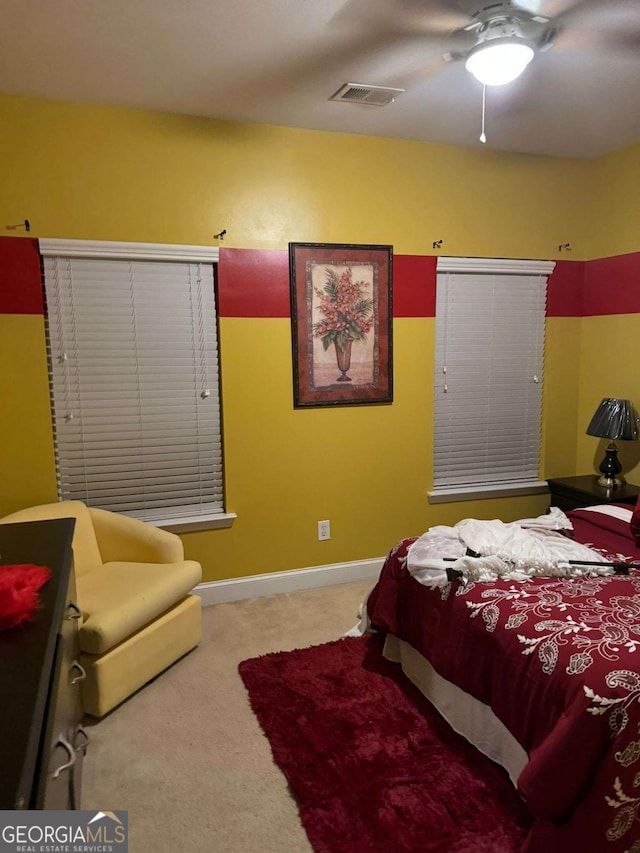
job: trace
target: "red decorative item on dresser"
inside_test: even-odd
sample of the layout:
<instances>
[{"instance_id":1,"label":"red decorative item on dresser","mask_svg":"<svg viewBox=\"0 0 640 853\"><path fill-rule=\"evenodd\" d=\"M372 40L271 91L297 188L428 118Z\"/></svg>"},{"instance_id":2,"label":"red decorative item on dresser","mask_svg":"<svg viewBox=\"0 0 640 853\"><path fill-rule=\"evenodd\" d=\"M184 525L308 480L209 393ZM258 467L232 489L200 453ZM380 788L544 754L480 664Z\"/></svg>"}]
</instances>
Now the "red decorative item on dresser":
<instances>
[{"instance_id":1,"label":"red decorative item on dresser","mask_svg":"<svg viewBox=\"0 0 640 853\"><path fill-rule=\"evenodd\" d=\"M15 627L33 619L39 606L38 591L50 577L50 569L30 564L0 566L0 631Z\"/></svg>"}]
</instances>

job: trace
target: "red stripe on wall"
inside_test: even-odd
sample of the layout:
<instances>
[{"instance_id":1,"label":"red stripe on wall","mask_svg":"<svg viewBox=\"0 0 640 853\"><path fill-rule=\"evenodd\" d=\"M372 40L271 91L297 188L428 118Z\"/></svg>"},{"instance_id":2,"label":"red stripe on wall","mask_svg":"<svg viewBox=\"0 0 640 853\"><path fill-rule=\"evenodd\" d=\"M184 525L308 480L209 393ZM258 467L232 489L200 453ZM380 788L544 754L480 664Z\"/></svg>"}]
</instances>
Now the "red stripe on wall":
<instances>
[{"instance_id":1,"label":"red stripe on wall","mask_svg":"<svg viewBox=\"0 0 640 853\"><path fill-rule=\"evenodd\" d=\"M265 317L274 318L290 316L289 265L287 251L277 250L221 249L218 271L218 309L221 317Z\"/></svg>"},{"instance_id":2,"label":"red stripe on wall","mask_svg":"<svg viewBox=\"0 0 640 853\"><path fill-rule=\"evenodd\" d=\"M218 309L221 317L262 317L267 318L290 317L290 297L288 252L283 250L221 249L218 271ZM395 255L393 261L393 312L395 317L435 316L436 257Z\"/></svg>"},{"instance_id":3,"label":"red stripe on wall","mask_svg":"<svg viewBox=\"0 0 640 853\"><path fill-rule=\"evenodd\" d=\"M548 282L547 316L591 316L640 312L640 251L586 262L560 260ZM219 310L221 317L290 317L290 300L288 251L284 250L221 249L218 274ZM37 240L15 237L0 237L0 313L43 314L43 305L40 264ZM435 317L436 270L437 258L433 256L395 255L393 263L393 313L395 317Z\"/></svg>"},{"instance_id":4,"label":"red stripe on wall","mask_svg":"<svg viewBox=\"0 0 640 853\"><path fill-rule=\"evenodd\" d=\"M593 260L586 263L585 268L584 304L583 316L590 316L635 313L640 313L640 252Z\"/></svg>"},{"instance_id":5,"label":"red stripe on wall","mask_svg":"<svg viewBox=\"0 0 640 853\"><path fill-rule=\"evenodd\" d=\"M37 240L17 237L0 237L0 314L44 314L42 291L40 260Z\"/></svg>"},{"instance_id":6,"label":"red stripe on wall","mask_svg":"<svg viewBox=\"0 0 640 853\"><path fill-rule=\"evenodd\" d=\"M583 316L585 262L577 261L568 261L558 260L556 264L554 271L549 278L547 289L547 302L546 313L547 317L558 316Z\"/></svg>"},{"instance_id":7,"label":"red stripe on wall","mask_svg":"<svg viewBox=\"0 0 640 853\"><path fill-rule=\"evenodd\" d=\"M581 262L558 261L555 270L549 280L548 291L547 316L596 316L620 314L640 313L640 252Z\"/></svg>"},{"instance_id":8,"label":"red stripe on wall","mask_svg":"<svg viewBox=\"0 0 640 853\"><path fill-rule=\"evenodd\" d=\"M393 261L393 317L434 317L436 300L436 276L437 256L430 256L395 255Z\"/></svg>"}]
</instances>

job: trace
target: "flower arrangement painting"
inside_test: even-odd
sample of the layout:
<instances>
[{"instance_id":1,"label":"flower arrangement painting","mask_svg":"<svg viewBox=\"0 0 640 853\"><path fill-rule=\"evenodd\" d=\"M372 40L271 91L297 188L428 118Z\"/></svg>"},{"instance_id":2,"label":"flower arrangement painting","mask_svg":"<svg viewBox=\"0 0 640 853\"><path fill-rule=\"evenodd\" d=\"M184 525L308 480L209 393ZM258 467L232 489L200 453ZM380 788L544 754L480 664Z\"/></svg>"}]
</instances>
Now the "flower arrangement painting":
<instances>
[{"instance_id":1,"label":"flower arrangement painting","mask_svg":"<svg viewBox=\"0 0 640 853\"><path fill-rule=\"evenodd\" d=\"M365 277L353 283L353 270L351 266L339 270L335 267L322 264L321 268L325 274L326 282L322 291L314 284L314 314L319 314L321 318L312 324L314 337L320 338L325 352L333 345L335 349L337 365L341 372L336 381L352 381L346 374L351 364L351 351L354 342L366 344L368 335L374 323L372 287L369 266L364 273ZM373 355L368 347L367 355Z\"/></svg>"},{"instance_id":2,"label":"flower arrangement painting","mask_svg":"<svg viewBox=\"0 0 640 853\"><path fill-rule=\"evenodd\" d=\"M290 264L294 369L294 403L295 407L386 402L392 402L391 339L391 287L392 251L390 246L359 246L328 244L290 244Z\"/></svg>"}]
</instances>

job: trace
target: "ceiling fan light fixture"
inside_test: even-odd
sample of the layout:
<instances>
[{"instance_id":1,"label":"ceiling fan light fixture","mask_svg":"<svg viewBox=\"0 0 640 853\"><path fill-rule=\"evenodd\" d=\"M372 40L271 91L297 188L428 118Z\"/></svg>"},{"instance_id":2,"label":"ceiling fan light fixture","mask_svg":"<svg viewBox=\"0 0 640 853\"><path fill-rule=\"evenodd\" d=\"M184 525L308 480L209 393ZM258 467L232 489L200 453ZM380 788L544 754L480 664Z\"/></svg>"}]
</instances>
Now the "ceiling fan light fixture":
<instances>
[{"instance_id":1,"label":"ceiling fan light fixture","mask_svg":"<svg viewBox=\"0 0 640 853\"><path fill-rule=\"evenodd\" d=\"M500 86L511 82L521 75L534 56L534 51L532 47L525 39L515 37L493 38L476 45L470 52L465 63L466 69L480 82L489 86Z\"/></svg>"}]
</instances>

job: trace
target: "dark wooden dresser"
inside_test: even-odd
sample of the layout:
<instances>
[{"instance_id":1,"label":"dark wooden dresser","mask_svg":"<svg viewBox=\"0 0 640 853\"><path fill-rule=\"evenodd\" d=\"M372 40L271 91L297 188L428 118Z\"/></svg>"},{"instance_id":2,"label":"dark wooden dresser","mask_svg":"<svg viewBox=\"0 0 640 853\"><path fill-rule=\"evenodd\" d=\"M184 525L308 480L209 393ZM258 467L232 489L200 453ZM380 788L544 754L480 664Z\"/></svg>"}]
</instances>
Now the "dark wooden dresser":
<instances>
[{"instance_id":1,"label":"dark wooden dresser","mask_svg":"<svg viewBox=\"0 0 640 853\"><path fill-rule=\"evenodd\" d=\"M2 758L0 777L0 809L60 809L79 808L82 760L88 740L81 725L82 713L80 682L84 672L77 662L78 652L77 633L81 614L75 602L75 587L71 544L75 522L73 518L52 520L0 525L0 572L2 565L29 563L48 567L53 575L38 592L41 605L33 622L0 632L0 754Z\"/></svg>"}]
</instances>

